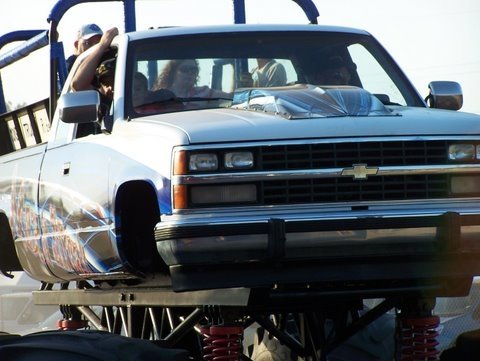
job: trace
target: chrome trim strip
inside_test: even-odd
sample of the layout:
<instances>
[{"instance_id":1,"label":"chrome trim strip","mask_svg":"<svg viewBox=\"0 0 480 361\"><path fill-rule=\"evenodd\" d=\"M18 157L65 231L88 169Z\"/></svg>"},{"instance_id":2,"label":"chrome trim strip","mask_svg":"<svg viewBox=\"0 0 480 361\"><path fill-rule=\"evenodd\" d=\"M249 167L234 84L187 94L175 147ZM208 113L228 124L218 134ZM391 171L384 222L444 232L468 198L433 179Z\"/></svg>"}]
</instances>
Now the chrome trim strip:
<instances>
[{"instance_id":1,"label":"chrome trim strip","mask_svg":"<svg viewBox=\"0 0 480 361\"><path fill-rule=\"evenodd\" d=\"M210 212L196 212L187 217L185 215L165 217L154 227L160 229L190 226L242 225L246 223L255 224L267 223L271 218L282 219L286 222L313 221L311 222L324 221L367 219L401 219L407 217L434 217L443 215L448 212L458 213L462 217L480 217L480 206L478 202L460 205L455 202L450 206L433 202L429 205L416 203L412 206L401 208L390 208L385 205L389 202L383 202L385 207L377 207L373 206L366 210L352 211L350 207L342 208L326 208L318 206L306 207L266 207L250 208L250 212L246 209L231 210L227 212L223 209L207 210Z\"/></svg>"},{"instance_id":2,"label":"chrome trim strip","mask_svg":"<svg viewBox=\"0 0 480 361\"><path fill-rule=\"evenodd\" d=\"M187 185L217 183L250 182L270 180L282 180L286 179L290 180L310 178L318 178L353 177L349 174L342 174L342 172L350 167L344 168L306 169L298 170L249 172L227 173L201 174L195 175L172 176L172 184L185 184ZM408 166L387 166L379 167L376 176L414 175L445 174L467 174L475 172L480 172L480 164L452 164L450 165Z\"/></svg>"},{"instance_id":3,"label":"chrome trim strip","mask_svg":"<svg viewBox=\"0 0 480 361\"><path fill-rule=\"evenodd\" d=\"M171 216L164 215L163 221L173 218L177 221L198 217L207 217L211 218L216 215L223 216L233 215L237 217L241 217L245 214L251 214L253 208L259 214L266 214L271 217L275 217L279 214L283 216L286 213L291 215L307 213L312 213L316 214L328 212L341 212L343 214L352 212L352 208L359 207L367 207L368 211L364 213L369 216L371 212L402 212L413 209L415 214L423 214L425 211L430 214L434 208L434 213L449 211L456 211L462 214L480 214L480 198L471 197L469 198L443 198L426 200L422 199L382 201L377 201L333 202L318 204L263 205L230 207L227 214L224 207L219 207L179 210L174 210ZM355 216L364 214L363 212L355 211ZM178 215L181 219L176 218Z\"/></svg>"},{"instance_id":4,"label":"chrome trim strip","mask_svg":"<svg viewBox=\"0 0 480 361\"><path fill-rule=\"evenodd\" d=\"M465 135L467 136L404 136L382 137L344 137L340 138L310 139L267 141L253 141L234 143L222 143L180 146L175 147L175 150L195 150L208 149L245 148L262 146L293 145L323 144L340 143L352 143L375 142L415 141L480 141L480 136Z\"/></svg>"}]
</instances>

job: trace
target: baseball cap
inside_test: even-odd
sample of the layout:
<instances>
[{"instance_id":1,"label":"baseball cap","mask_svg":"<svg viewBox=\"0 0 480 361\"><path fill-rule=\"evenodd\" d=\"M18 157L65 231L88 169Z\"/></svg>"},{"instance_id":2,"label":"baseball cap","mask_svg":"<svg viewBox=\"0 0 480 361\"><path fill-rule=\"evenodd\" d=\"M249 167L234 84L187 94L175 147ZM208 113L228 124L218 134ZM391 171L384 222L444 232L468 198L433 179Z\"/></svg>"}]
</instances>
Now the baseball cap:
<instances>
[{"instance_id":1,"label":"baseball cap","mask_svg":"<svg viewBox=\"0 0 480 361\"><path fill-rule=\"evenodd\" d=\"M80 27L77 34L77 39L82 39L86 40L96 35L103 35L103 32L99 26L95 24L91 23L90 24L86 24Z\"/></svg>"},{"instance_id":2,"label":"baseball cap","mask_svg":"<svg viewBox=\"0 0 480 361\"><path fill-rule=\"evenodd\" d=\"M100 82L102 81L101 80L108 77L112 77L114 76L116 60L115 58L111 58L104 61L98 66L96 70L95 75Z\"/></svg>"}]
</instances>

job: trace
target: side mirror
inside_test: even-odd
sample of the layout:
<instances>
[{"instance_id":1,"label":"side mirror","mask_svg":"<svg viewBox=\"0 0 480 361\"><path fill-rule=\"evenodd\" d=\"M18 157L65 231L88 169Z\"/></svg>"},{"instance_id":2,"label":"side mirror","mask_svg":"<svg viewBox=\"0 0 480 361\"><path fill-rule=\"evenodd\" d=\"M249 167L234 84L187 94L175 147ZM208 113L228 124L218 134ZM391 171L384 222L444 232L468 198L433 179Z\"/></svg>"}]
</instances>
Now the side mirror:
<instances>
[{"instance_id":1,"label":"side mirror","mask_svg":"<svg viewBox=\"0 0 480 361\"><path fill-rule=\"evenodd\" d=\"M429 83L429 94L426 99L425 99L430 108L435 108L453 110L458 110L462 107L463 103L463 95L461 87L459 83L450 81L433 81Z\"/></svg>"},{"instance_id":2,"label":"side mirror","mask_svg":"<svg viewBox=\"0 0 480 361\"><path fill-rule=\"evenodd\" d=\"M94 90L88 90L86 91L72 92L64 94L61 96L58 102L59 116L60 120L66 123L90 123L98 121L100 105L100 97L98 92Z\"/></svg>"}]
</instances>

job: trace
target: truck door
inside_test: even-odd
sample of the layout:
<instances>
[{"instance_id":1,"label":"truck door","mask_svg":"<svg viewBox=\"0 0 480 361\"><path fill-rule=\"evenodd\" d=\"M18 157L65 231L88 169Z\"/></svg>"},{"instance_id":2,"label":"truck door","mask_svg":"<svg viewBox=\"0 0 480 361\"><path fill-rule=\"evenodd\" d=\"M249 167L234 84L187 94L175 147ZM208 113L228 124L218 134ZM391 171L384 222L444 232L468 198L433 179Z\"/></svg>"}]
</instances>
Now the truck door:
<instances>
[{"instance_id":1,"label":"truck door","mask_svg":"<svg viewBox=\"0 0 480 361\"><path fill-rule=\"evenodd\" d=\"M42 233L42 249L47 263L53 273L60 278L68 280L75 274L94 274L100 272L108 272L117 267L119 262L116 256L113 225L110 203L108 195L109 154L101 144L101 139L107 136L101 133L76 139L78 124L67 124L56 120L56 137L49 145L44 157L40 179L39 203Z\"/></svg>"}]
</instances>

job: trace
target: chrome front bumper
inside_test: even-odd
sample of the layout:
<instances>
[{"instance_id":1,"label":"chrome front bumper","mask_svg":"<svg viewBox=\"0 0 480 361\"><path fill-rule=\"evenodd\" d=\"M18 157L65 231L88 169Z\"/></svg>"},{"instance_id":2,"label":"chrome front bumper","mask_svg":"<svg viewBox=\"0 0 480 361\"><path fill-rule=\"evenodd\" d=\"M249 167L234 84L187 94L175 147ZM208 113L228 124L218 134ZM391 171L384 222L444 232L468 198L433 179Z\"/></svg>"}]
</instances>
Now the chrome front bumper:
<instances>
[{"instance_id":1,"label":"chrome front bumper","mask_svg":"<svg viewBox=\"0 0 480 361\"><path fill-rule=\"evenodd\" d=\"M252 286L283 283L347 281L375 281L399 279L429 279L447 277L468 277L480 274L480 214L461 215L455 212L447 212L439 215L376 217L365 217L309 220L272 218L263 221L235 223L209 223L177 226L158 223L155 232L158 251L171 270L173 285L179 289L202 288L199 276L204 272L203 281L209 273L216 279L215 272L230 276L218 282L205 281L205 287L225 287ZM272 275L259 277L254 272L254 268ZM251 270L253 282L243 277L247 269Z\"/></svg>"}]
</instances>

